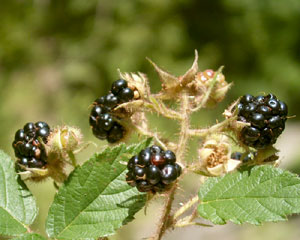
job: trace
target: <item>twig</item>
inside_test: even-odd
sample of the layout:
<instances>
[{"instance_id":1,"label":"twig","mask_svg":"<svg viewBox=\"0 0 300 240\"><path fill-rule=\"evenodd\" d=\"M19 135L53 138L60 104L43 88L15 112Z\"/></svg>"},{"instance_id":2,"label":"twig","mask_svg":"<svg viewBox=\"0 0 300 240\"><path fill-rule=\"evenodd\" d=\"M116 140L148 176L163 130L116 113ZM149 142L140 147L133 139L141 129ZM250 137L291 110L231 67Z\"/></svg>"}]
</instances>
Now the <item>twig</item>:
<instances>
[{"instance_id":1,"label":"twig","mask_svg":"<svg viewBox=\"0 0 300 240\"><path fill-rule=\"evenodd\" d=\"M189 137L188 132L190 125L189 117L190 115L188 94L184 91L181 96L181 114L182 118L180 122L181 124L181 128L180 137L178 143L178 148L176 152L177 160L178 162L182 162L184 157L184 153L186 149L186 145ZM164 210L160 219L157 230L154 240L160 240L162 237L165 231L172 223L170 220L170 214L176 188L177 188L177 184L175 183L166 195Z\"/></svg>"},{"instance_id":2,"label":"twig","mask_svg":"<svg viewBox=\"0 0 300 240\"><path fill-rule=\"evenodd\" d=\"M169 218L168 220L171 210L172 204L174 199L175 191L177 187L177 185L175 182L174 184L170 190L166 193L166 197L162 215L160 220L158 226L155 236L153 239L154 240L160 240L162 237L169 224Z\"/></svg>"},{"instance_id":3,"label":"twig","mask_svg":"<svg viewBox=\"0 0 300 240\"><path fill-rule=\"evenodd\" d=\"M195 196L186 203L176 211L173 217L174 220L178 219L178 218L188 210L196 203L199 201L199 200L198 196Z\"/></svg>"},{"instance_id":4,"label":"twig","mask_svg":"<svg viewBox=\"0 0 300 240\"><path fill-rule=\"evenodd\" d=\"M201 137L206 137L206 136L216 132L219 132L225 129L230 126L230 124L238 117L231 117L233 118L226 119L223 121L214 125L209 128L205 129L189 129L188 134L188 135L192 136Z\"/></svg>"},{"instance_id":5,"label":"twig","mask_svg":"<svg viewBox=\"0 0 300 240\"><path fill-rule=\"evenodd\" d=\"M164 103L160 100L156 98L153 96L151 96L150 99L151 103L146 102L144 103L145 109L151 111L152 109L159 114L167 118L173 119L182 120L182 117L183 118L181 114L174 110L167 108Z\"/></svg>"},{"instance_id":6,"label":"twig","mask_svg":"<svg viewBox=\"0 0 300 240\"><path fill-rule=\"evenodd\" d=\"M189 102L188 94L184 92L181 97L181 113L182 117L181 124L180 137L178 143L178 148L176 154L178 162L183 162L184 154L186 149L186 145L188 141L189 136L188 132L189 132L190 123L190 119Z\"/></svg>"}]
</instances>

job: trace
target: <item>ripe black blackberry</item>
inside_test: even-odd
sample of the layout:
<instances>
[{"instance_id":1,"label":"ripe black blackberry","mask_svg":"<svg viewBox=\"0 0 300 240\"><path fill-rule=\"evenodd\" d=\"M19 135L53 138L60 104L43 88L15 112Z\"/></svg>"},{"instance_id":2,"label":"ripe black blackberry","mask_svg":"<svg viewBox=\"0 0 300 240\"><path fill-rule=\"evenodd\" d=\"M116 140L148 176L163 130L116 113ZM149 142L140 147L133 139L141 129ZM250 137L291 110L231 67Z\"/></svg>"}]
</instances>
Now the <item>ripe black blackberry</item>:
<instances>
[{"instance_id":1,"label":"ripe black blackberry","mask_svg":"<svg viewBox=\"0 0 300 240\"><path fill-rule=\"evenodd\" d=\"M255 97L249 94L247 94L242 97L238 106L238 120L244 122L252 124L243 128L239 134L239 138L245 145L259 149L263 148L270 145L274 144L279 136L285 128L285 121L287 120L288 108L286 104L282 101L278 100L273 94L269 94L265 96L259 96Z\"/></svg>"},{"instance_id":2,"label":"ripe black blackberry","mask_svg":"<svg viewBox=\"0 0 300 240\"><path fill-rule=\"evenodd\" d=\"M47 155L43 144L47 143L47 139L50 134L50 129L47 123L39 121L34 124L33 122L26 123L24 127L16 132L14 140L12 145L14 149L15 155L17 158L17 163L23 167L32 168L42 168L46 165L47 161Z\"/></svg>"},{"instance_id":3,"label":"ripe black blackberry","mask_svg":"<svg viewBox=\"0 0 300 240\"><path fill-rule=\"evenodd\" d=\"M125 128L116 120L121 120L120 117L116 117L112 114L112 110L120 104L130 101L134 98L134 93L128 86L128 82L122 79L119 79L112 84L111 91L108 95L103 96L95 100L93 108L90 115L89 122L93 132L94 136L101 140L106 140L110 143L114 143L120 141L124 136L126 132Z\"/></svg>"},{"instance_id":4,"label":"ripe black blackberry","mask_svg":"<svg viewBox=\"0 0 300 240\"><path fill-rule=\"evenodd\" d=\"M126 180L129 185L133 187L137 187L140 192L145 192L152 191L153 193L157 192L161 192L169 188L170 184L174 182L181 174L181 166L176 163L176 156L172 151L168 150L164 151L161 147L154 145L150 147L143 150L137 155L132 157L129 161L127 165L128 172L126 176Z\"/></svg>"}]
</instances>

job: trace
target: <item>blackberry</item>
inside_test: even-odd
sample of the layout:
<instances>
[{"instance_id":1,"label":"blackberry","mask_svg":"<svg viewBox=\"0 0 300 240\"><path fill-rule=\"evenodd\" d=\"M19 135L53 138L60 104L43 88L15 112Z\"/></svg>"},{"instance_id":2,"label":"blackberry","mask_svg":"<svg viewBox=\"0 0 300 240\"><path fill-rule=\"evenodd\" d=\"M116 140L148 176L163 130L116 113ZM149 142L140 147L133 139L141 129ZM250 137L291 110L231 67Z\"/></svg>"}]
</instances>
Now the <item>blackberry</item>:
<instances>
[{"instance_id":1,"label":"blackberry","mask_svg":"<svg viewBox=\"0 0 300 240\"><path fill-rule=\"evenodd\" d=\"M89 123L92 128L93 135L101 140L106 140L110 143L115 143L123 139L126 133L125 127L118 122L122 119L113 115L113 111L119 104L127 102L133 99L134 95L133 91L128 87L128 82L122 79L120 79L114 82L113 82L110 93L95 100L90 115L89 119Z\"/></svg>"},{"instance_id":2,"label":"blackberry","mask_svg":"<svg viewBox=\"0 0 300 240\"><path fill-rule=\"evenodd\" d=\"M134 96L134 92L129 88L124 88L118 93L119 101L122 103L128 102L128 101L132 100Z\"/></svg>"},{"instance_id":3,"label":"blackberry","mask_svg":"<svg viewBox=\"0 0 300 240\"><path fill-rule=\"evenodd\" d=\"M150 148L147 148L143 150L139 153L138 158L138 164L141 166L146 167L144 166L149 166L151 162L151 152Z\"/></svg>"},{"instance_id":4,"label":"blackberry","mask_svg":"<svg viewBox=\"0 0 300 240\"><path fill-rule=\"evenodd\" d=\"M238 136L242 143L246 145L257 149L264 148L275 143L277 139L283 131L285 127L285 122L287 119L288 109L287 105L283 102L277 99L275 95L271 94L264 96L257 96L255 97L249 94L247 94L242 97L238 106L238 120L246 123L250 123L250 126L245 126L241 131Z\"/></svg>"},{"instance_id":5,"label":"blackberry","mask_svg":"<svg viewBox=\"0 0 300 240\"><path fill-rule=\"evenodd\" d=\"M104 105L109 108L113 108L117 106L118 102L118 97L113 94L114 93L108 93L110 94L106 95Z\"/></svg>"},{"instance_id":6,"label":"blackberry","mask_svg":"<svg viewBox=\"0 0 300 240\"><path fill-rule=\"evenodd\" d=\"M176 180L177 176L177 170L175 166L176 165L167 164L162 170L162 182L165 184L169 184Z\"/></svg>"},{"instance_id":7,"label":"blackberry","mask_svg":"<svg viewBox=\"0 0 300 240\"><path fill-rule=\"evenodd\" d=\"M146 192L150 191L154 193L164 191L169 188L172 183L181 175L181 166L176 163L176 156L172 151L168 150L164 151L161 147L154 145L150 147L145 149L144 149L137 155L132 157L128 162L127 166L128 172L126 176L126 181L130 186L135 187L135 185L140 192Z\"/></svg>"},{"instance_id":8,"label":"blackberry","mask_svg":"<svg viewBox=\"0 0 300 240\"><path fill-rule=\"evenodd\" d=\"M35 123L29 122L24 125L23 129L20 129L16 132L14 140L12 145L17 159L17 163L25 167L34 168L42 168L46 165L47 157L46 151L43 144L47 143L47 139L51 131L49 125L44 122L40 121Z\"/></svg>"},{"instance_id":9,"label":"blackberry","mask_svg":"<svg viewBox=\"0 0 300 240\"><path fill-rule=\"evenodd\" d=\"M114 82L113 83L111 88L111 92L116 95L118 95L119 92L123 89L128 87L128 85L127 81L123 80L124 79L120 79Z\"/></svg>"}]
</instances>

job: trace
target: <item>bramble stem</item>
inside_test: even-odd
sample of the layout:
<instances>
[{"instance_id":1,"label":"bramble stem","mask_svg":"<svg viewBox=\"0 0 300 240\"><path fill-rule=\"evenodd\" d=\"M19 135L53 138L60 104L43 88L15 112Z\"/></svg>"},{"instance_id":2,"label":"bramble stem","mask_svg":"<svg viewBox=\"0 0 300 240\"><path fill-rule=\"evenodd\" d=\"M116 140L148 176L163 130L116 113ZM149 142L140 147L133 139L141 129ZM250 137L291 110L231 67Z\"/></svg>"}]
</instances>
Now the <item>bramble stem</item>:
<instances>
[{"instance_id":1,"label":"bramble stem","mask_svg":"<svg viewBox=\"0 0 300 240\"><path fill-rule=\"evenodd\" d=\"M177 187L177 185L175 182L174 184L170 190L166 193L166 197L164 206L163 207L163 212L161 218L159 222L157 231L155 235L154 240L161 240L162 237L169 224L169 218L168 220L171 210L172 204L174 199L175 191Z\"/></svg>"},{"instance_id":2,"label":"bramble stem","mask_svg":"<svg viewBox=\"0 0 300 240\"><path fill-rule=\"evenodd\" d=\"M184 158L184 154L186 149L186 145L188 141L189 136L188 131L189 133L190 121L189 101L188 94L184 92L183 93L181 97L181 114L183 118L181 121L181 126L180 135L178 143L178 146L176 154L177 158L177 161L182 163Z\"/></svg>"},{"instance_id":3,"label":"bramble stem","mask_svg":"<svg viewBox=\"0 0 300 240\"><path fill-rule=\"evenodd\" d=\"M228 127L237 117L231 117L233 118L226 119L223 121L214 125L209 128L205 129L191 129L188 131L188 135L196 137L205 137L210 134L222 131Z\"/></svg>"},{"instance_id":4,"label":"bramble stem","mask_svg":"<svg viewBox=\"0 0 300 240\"><path fill-rule=\"evenodd\" d=\"M151 103L144 103L144 106L149 109L152 109L159 114L167 118L173 119L182 120L182 116L176 111L166 107L164 103L160 100L156 98L153 96L150 97Z\"/></svg>"},{"instance_id":5,"label":"bramble stem","mask_svg":"<svg viewBox=\"0 0 300 240\"><path fill-rule=\"evenodd\" d=\"M189 103L188 94L184 91L181 96L181 108L180 110L182 118L180 121L181 125L180 136L179 138L177 152L176 150L177 161L182 163L184 158L184 155L189 137L188 133L190 125L190 118ZM162 214L161 218L159 222L157 231L154 240L160 240L162 237L165 231L172 223L170 218L170 214L172 205L174 198L175 193L177 186L176 182L174 184L170 190L166 193L166 197L165 201L164 210Z\"/></svg>"},{"instance_id":6,"label":"bramble stem","mask_svg":"<svg viewBox=\"0 0 300 240\"><path fill-rule=\"evenodd\" d=\"M174 220L178 219L178 218L188 210L196 203L200 200L199 199L198 196L196 196L191 199L180 208L176 211L173 217Z\"/></svg>"},{"instance_id":7,"label":"bramble stem","mask_svg":"<svg viewBox=\"0 0 300 240\"><path fill-rule=\"evenodd\" d=\"M182 227L180 228L190 226L196 226L194 225L199 226L208 227L212 227L212 225L205 224L196 222L191 222L185 221L185 219L182 220L184 221L180 221L173 226L176 227Z\"/></svg>"}]
</instances>

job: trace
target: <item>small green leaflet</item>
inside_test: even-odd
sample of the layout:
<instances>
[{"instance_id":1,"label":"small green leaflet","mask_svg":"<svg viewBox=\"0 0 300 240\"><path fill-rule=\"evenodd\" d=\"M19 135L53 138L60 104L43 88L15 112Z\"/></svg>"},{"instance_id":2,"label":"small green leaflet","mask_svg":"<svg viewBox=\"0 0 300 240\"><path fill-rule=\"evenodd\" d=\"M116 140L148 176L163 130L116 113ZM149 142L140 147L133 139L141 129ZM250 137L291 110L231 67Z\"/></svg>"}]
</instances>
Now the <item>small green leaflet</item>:
<instances>
[{"instance_id":1,"label":"small green leaflet","mask_svg":"<svg viewBox=\"0 0 300 240\"><path fill-rule=\"evenodd\" d=\"M199 193L199 197L200 203L198 207L198 212L200 216L211 221L215 224L224 224L228 221L238 224L247 223L259 225L264 222L274 222L287 220L287 215L295 213L300 213L300 178L296 175L284 170L265 165L266 166L258 166L254 167L248 171L238 172L228 174L223 177L211 178L206 181L201 187Z\"/></svg>"},{"instance_id":2,"label":"small green leaflet","mask_svg":"<svg viewBox=\"0 0 300 240\"><path fill-rule=\"evenodd\" d=\"M54 200L49 212L46 225L46 230L50 238L63 239L93 239L114 234L117 229L134 219L133 215L145 205L146 195L129 186L124 179L127 171L126 166L121 162L127 162L131 156L138 154L141 150L147 147L151 144L151 138L140 143L129 146L122 144L113 148L107 148L104 152L95 155L81 166L74 170L65 184L60 189Z\"/></svg>"},{"instance_id":3,"label":"small green leaflet","mask_svg":"<svg viewBox=\"0 0 300 240\"><path fill-rule=\"evenodd\" d=\"M32 224L37 214L37 209L34 197L32 195L27 188L15 171L14 163L9 156L0 149L0 235L5 236L16 236L21 235L27 232L29 224Z\"/></svg>"},{"instance_id":4,"label":"small green leaflet","mask_svg":"<svg viewBox=\"0 0 300 240\"><path fill-rule=\"evenodd\" d=\"M47 239L38 234L32 233L28 233L30 234L25 234L25 235L18 237L12 239L14 240L45 240Z\"/></svg>"}]
</instances>

